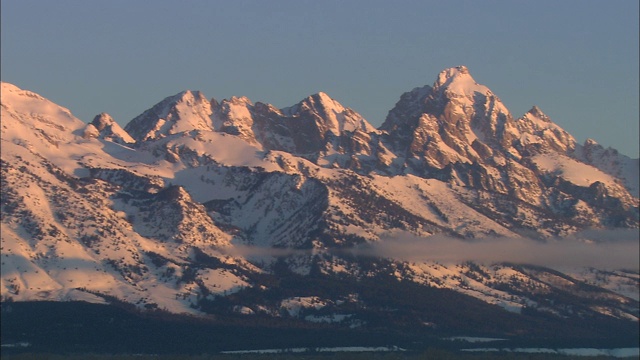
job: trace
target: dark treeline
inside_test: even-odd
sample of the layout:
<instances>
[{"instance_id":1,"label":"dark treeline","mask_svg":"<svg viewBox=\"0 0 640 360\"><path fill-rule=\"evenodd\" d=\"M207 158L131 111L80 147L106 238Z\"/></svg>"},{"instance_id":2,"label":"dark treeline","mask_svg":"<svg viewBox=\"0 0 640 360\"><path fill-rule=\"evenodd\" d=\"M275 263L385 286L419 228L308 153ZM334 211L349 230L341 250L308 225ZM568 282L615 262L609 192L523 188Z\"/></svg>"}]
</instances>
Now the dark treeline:
<instances>
[{"instance_id":1,"label":"dark treeline","mask_svg":"<svg viewBox=\"0 0 640 360\"><path fill-rule=\"evenodd\" d=\"M209 314L203 317L172 314L159 308L142 309L110 297L110 305L81 302L7 302L1 303L2 315L0 338L3 344L29 343L24 347L2 347L2 356L19 353L86 354L183 354L188 355L211 354L236 350L364 346L368 347L396 346L413 351L417 355L429 349L457 352L460 348L495 347L441 339L452 336L477 336L507 339L499 346L512 347L574 348L579 347L600 348L637 347L640 330L636 322L618 320L608 317L581 319L566 319L527 309L521 314L515 314L453 291L426 287L389 276L361 279L328 277L317 272L308 276L296 275L283 267L266 290L248 288L231 295L200 302L201 309ZM338 299L354 293L358 295L358 302L337 304L320 309L304 309L302 315L326 316L337 313L350 314L355 323L313 323L291 316L285 310L278 316L267 314L242 315L231 310L236 306L263 304L276 308L281 300L294 296L315 296L326 299ZM340 355L320 354L326 358Z\"/></svg>"},{"instance_id":2,"label":"dark treeline","mask_svg":"<svg viewBox=\"0 0 640 360\"><path fill-rule=\"evenodd\" d=\"M2 347L2 356L19 353L86 354L181 354L188 355L211 354L232 350L307 348L353 346L397 346L414 351L410 354L419 354L431 348L458 353L458 349L476 347L493 347L497 344L471 344L458 341L442 340L440 335L436 332L377 326L371 328L351 329L322 324L315 324L287 319L260 317L213 318L208 320L189 316L178 316L157 311L146 312L134 311L113 306L76 302L3 303L1 338L3 344L29 343L27 347ZM558 338L538 338L512 337L506 342L501 342L498 346L559 348L578 347L602 348L621 347L630 347L637 343L637 338L576 339L572 337ZM323 358L340 355L322 354Z\"/></svg>"},{"instance_id":3,"label":"dark treeline","mask_svg":"<svg viewBox=\"0 0 640 360\"><path fill-rule=\"evenodd\" d=\"M241 354L189 355L108 355L84 354L64 355L32 353L3 356L4 360L241 360L375 360L605 360L611 358L604 356L572 356L549 354L534 354L499 352L479 353L467 353L438 349L428 349L422 352L406 353L372 353L368 352L356 353L334 353L264 354Z\"/></svg>"}]
</instances>

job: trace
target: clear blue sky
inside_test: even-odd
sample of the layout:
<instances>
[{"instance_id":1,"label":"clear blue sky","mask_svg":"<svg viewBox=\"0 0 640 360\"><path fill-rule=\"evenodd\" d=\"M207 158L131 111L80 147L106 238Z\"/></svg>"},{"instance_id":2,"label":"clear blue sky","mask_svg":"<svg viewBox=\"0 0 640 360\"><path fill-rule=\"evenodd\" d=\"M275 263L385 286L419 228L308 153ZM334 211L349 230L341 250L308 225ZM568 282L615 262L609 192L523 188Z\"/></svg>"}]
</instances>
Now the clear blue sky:
<instances>
[{"instance_id":1,"label":"clear blue sky","mask_svg":"<svg viewBox=\"0 0 640 360\"><path fill-rule=\"evenodd\" d=\"M526 0L481 1L295 0L227 0L164 0L142 1L117 0L1 0L1 78L20 87L32 90L70 109L77 117L88 122L99 112L108 112L122 125L164 98L186 89L199 90L219 100L236 94L284 108L320 90L365 116L375 127L380 125L401 94L417 86L431 85L442 68L466 64L476 81L492 89L517 118L535 104L582 143L589 136L605 146L611 146L632 157L638 157L639 107L639 12L637 0Z\"/></svg>"}]
</instances>

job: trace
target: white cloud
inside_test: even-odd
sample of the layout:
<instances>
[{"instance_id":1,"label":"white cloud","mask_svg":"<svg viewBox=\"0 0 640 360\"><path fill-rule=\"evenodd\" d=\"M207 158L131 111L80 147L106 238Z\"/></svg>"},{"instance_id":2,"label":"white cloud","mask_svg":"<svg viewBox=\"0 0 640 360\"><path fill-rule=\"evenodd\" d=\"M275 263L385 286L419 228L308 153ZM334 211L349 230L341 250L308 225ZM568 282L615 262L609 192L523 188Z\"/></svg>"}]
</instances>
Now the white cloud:
<instances>
[{"instance_id":1,"label":"white cloud","mask_svg":"<svg viewBox=\"0 0 640 360\"><path fill-rule=\"evenodd\" d=\"M579 267L611 268L636 270L640 268L640 259L639 232L637 228L630 230L595 230L583 232L570 237L551 239L544 241L525 238L490 238L466 240L440 235L422 238L405 233L393 233L378 243L358 248L356 254L384 257L408 261L436 261L444 263L458 263L466 261L485 263L512 262L538 265L556 268Z\"/></svg>"}]
</instances>

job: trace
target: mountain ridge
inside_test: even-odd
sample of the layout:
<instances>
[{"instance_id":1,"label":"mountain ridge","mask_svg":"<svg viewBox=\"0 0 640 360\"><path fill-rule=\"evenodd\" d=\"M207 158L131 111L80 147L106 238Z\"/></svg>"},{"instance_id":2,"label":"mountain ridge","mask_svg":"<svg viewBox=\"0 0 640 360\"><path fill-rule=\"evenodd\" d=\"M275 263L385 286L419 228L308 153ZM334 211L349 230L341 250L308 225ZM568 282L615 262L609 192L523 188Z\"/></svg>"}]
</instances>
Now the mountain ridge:
<instances>
[{"instance_id":1,"label":"mountain ridge","mask_svg":"<svg viewBox=\"0 0 640 360\"><path fill-rule=\"evenodd\" d=\"M475 82L465 66L441 71L435 83L404 93L379 129L373 128L362 116L320 92L284 109L243 98L208 100L201 92L185 91L166 98L121 128L106 114L99 115L88 125L77 119L68 110L10 84L2 83L2 301L83 299L98 303L107 294L141 307L161 307L171 312L203 315L225 304L224 311L281 316L286 313L301 318L322 307L332 314L372 306L353 293L279 287L271 278L286 274L318 280L318 276L353 281L378 277L407 281L418 286L451 290L521 314L531 307L554 316L594 317L605 316L621 321L638 320L637 273L613 269L568 269L569 273L506 263L475 263L464 259L444 264L433 258L412 261L395 257L389 238L422 253L439 244L439 236L452 244L472 242L494 246L493 237L534 249L537 243L553 245L559 239L582 235L576 246L589 248L590 236L580 234L589 229L638 229L637 162L589 140L583 146L536 107L517 120L488 88ZM631 242L613 245L595 241L592 250L625 249ZM268 302L256 298L255 293L276 296ZM599 284L587 292L579 290L585 284ZM355 327L363 321L345 320Z\"/></svg>"}]
</instances>

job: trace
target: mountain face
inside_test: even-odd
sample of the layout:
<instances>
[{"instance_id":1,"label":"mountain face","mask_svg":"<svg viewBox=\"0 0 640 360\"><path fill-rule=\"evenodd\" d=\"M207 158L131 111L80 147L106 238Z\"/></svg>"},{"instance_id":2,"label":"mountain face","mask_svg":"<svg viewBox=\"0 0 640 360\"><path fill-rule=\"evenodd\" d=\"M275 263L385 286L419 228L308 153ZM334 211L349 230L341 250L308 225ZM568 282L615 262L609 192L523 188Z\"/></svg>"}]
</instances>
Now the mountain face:
<instances>
[{"instance_id":1,"label":"mountain face","mask_svg":"<svg viewBox=\"0 0 640 360\"><path fill-rule=\"evenodd\" d=\"M563 271L512 262L510 258L488 261L461 258L445 261L433 251L433 258L399 255L398 239L410 239L420 254L430 251L436 242L475 244L493 238L509 244L556 242L565 237L578 238L583 245L594 241L579 234L591 229L638 229L638 162L589 140L582 145L535 106L521 118L514 118L496 95L473 80L466 66L441 71L433 85L417 88L402 95L379 129L372 127L362 116L321 92L310 96L293 106L281 109L245 98L209 100L200 92L187 91L168 97L129 122L124 130L105 112L86 125L63 108L38 95L3 82L2 86L2 301L57 300L109 301L115 298L138 306L199 315L223 312L295 318L310 322L331 322L359 329L375 322L370 317L387 318L390 306L371 294L381 282L391 287L406 286L460 299L443 306L454 314L458 305L476 301L487 314L497 311L532 319L532 308L559 327L560 320L638 322L638 271L565 265ZM464 328L427 311L407 318L456 331ZM338 285L331 289L322 286L328 279Z\"/></svg>"}]
</instances>

